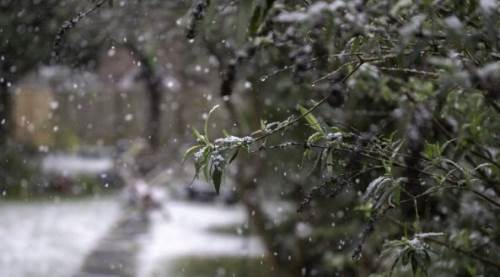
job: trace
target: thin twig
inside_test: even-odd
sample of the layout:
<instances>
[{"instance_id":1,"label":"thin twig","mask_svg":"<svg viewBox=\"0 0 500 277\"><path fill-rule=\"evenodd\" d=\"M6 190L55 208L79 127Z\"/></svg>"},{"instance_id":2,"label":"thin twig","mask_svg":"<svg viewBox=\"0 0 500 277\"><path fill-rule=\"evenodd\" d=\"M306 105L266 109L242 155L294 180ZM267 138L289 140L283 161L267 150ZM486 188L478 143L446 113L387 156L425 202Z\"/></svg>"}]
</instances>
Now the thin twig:
<instances>
[{"instance_id":1,"label":"thin twig","mask_svg":"<svg viewBox=\"0 0 500 277\"><path fill-rule=\"evenodd\" d=\"M426 71L408 68L403 68L389 67L377 66L377 68L384 71L399 72L404 73L415 74L433 77L434 78L438 78L439 76L439 74L435 72Z\"/></svg>"},{"instance_id":2,"label":"thin twig","mask_svg":"<svg viewBox=\"0 0 500 277\"><path fill-rule=\"evenodd\" d=\"M110 0L101 0L96 3L89 9L83 12L79 12L76 16L69 20L65 21L59 30L55 38L51 53L51 63L55 63L59 62L61 49L64 36L69 30L76 26L77 23L95 11Z\"/></svg>"},{"instance_id":3,"label":"thin twig","mask_svg":"<svg viewBox=\"0 0 500 277\"><path fill-rule=\"evenodd\" d=\"M458 247L453 246L445 242L435 239L431 237L426 237L425 240L445 247L449 249L459 253L467 256L471 258L479 261L483 263L484 264L500 269L500 263L494 261L469 251L463 249ZM389 216L385 216L386 220L387 219L394 224L400 226L400 227L408 229L414 232L415 230L412 226L404 224L403 224L397 220Z\"/></svg>"},{"instance_id":4,"label":"thin twig","mask_svg":"<svg viewBox=\"0 0 500 277\"><path fill-rule=\"evenodd\" d=\"M308 148L327 149L332 149L350 152L355 150L346 145L342 149L339 144L335 147L332 145L325 146L327 145L309 144L307 145L303 143L295 142L286 142L281 144L269 146L261 146L258 151L265 149L273 150L278 149L284 149L288 147L296 146ZM448 187L441 187L435 188L438 190L448 188L454 188L469 191L473 193L479 197L485 200L489 203L497 208L500 208L500 204L483 193L474 189L466 187L461 185L456 181L447 176L443 180L453 185ZM363 157L374 160L379 162L383 162L383 158L374 156L372 156L376 153L365 152L367 151L358 153ZM419 173L427 176L437 180L440 178L437 176L424 170L417 169ZM412 197L419 198L428 194L436 192L428 190L418 195L411 195ZM400 163L396 161L392 161L391 164L398 167L406 169L408 167L404 164Z\"/></svg>"},{"instance_id":5,"label":"thin twig","mask_svg":"<svg viewBox=\"0 0 500 277\"><path fill-rule=\"evenodd\" d=\"M287 123L280 126L274 130L270 132L264 134L254 139L253 141L256 142L264 139L296 123L304 118L324 103L325 103L330 96L330 94L319 101L305 112L296 118L292 120L291 120ZM361 66L364 62L365 61L360 61L353 69L352 71L341 80L339 81L340 83L344 82L354 74Z\"/></svg>"}]
</instances>

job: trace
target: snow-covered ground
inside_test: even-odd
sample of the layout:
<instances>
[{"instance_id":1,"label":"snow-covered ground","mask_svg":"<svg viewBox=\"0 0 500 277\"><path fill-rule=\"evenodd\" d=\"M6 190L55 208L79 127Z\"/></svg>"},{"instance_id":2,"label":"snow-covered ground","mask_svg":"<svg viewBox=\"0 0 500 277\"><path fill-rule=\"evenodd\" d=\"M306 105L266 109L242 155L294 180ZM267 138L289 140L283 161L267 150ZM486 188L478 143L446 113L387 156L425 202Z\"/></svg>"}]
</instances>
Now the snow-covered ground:
<instances>
[{"instance_id":1,"label":"snow-covered ground","mask_svg":"<svg viewBox=\"0 0 500 277\"><path fill-rule=\"evenodd\" d=\"M120 199L116 197L106 197L102 198L86 198L77 200L18 202L0 202L0 277L66 277L76 273L87 255L110 228L120 215ZM244 225L248 216L241 205L228 206L169 200L165 206L164 212L156 214L152 217L152 224L149 233L141 237L141 246L138 255L138 276L143 277L155 276L159 273L164 275L165 271L174 266L176 259L184 257L245 256L259 256L265 253L259 239L253 236L247 236L229 233L213 232L213 228L231 228Z\"/></svg>"},{"instance_id":2,"label":"snow-covered ground","mask_svg":"<svg viewBox=\"0 0 500 277\"><path fill-rule=\"evenodd\" d=\"M110 227L119 215L118 202L116 198L104 197L106 198L88 198L76 200L67 200L56 202L52 201L18 202L0 202L0 276L5 277L65 277L70 276L77 271L85 256L94 246L97 241Z\"/></svg>"},{"instance_id":3,"label":"snow-covered ground","mask_svg":"<svg viewBox=\"0 0 500 277\"><path fill-rule=\"evenodd\" d=\"M242 236L235 234L223 234L209 231L214 228L232 227L242 225L248 220L244 209L241 205L227 206L177 201L171 201L166 206L167 216L158 215L153 218L152 229L143 241L143 249L139 257L138 276L165 276L165 270L174 263L177 258L193 256L200 257L229 256L258 256L263 255L264 249L259 239L255 237Z\"/></svg>"},{"instance_id":4,"label":"snow-covered ground","mask_svg":"<svg viewBox=\"0 0 500 277\"><path fill-rule=\"evenodd\" d=\"M87 157L79 155L73 154L51 154L43 159L42 164L42 171L49 172L61 174L65 176L70 176L90 174L97 174L105 172L112 170L113 166L113 160L108 157Z\"/></svg>"}]
</instances>

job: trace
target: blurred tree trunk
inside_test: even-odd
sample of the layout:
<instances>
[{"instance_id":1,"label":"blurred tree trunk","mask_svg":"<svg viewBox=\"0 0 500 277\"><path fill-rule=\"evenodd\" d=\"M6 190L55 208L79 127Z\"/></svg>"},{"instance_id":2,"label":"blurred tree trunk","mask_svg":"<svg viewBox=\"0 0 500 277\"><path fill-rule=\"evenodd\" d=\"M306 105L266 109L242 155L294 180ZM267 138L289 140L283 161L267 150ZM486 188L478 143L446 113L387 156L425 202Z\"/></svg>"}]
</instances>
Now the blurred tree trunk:
<instances>
[{"instance_id":1,"label":"blurred tree trunk","mask_svg":"<svg viewBox=\"0 0 500 277\"><path fill-rule=\"evenodd\" d=\"M160 133L161 103L162 94L161 87L161 78L157 73L154 65L145 53L140 50L134 45L128 42L125 47L130 50L140 64L140 72L138 78L144 81L145 83L146 90L148 94L149 109L148 120L146 124L146 136L152 149L158 148L160 141Z\"/></svg>"},{"instance_id":2,"label":"blurred tree trunk","mask_svg":"<svg viewBox=\"0 0 500 277\"><path fill-rule=\"evenodd\" d=\"M159 139L160 129L160 119L161 111L160 107L161 103L161 92L159 88L159 80L157 80L152 82L148 81L147 82L148 93L150 106L149 109L149 120L147 124L147 134L150 142L150 146L154 149L158 147L160 143Z\"/></svg>"},{"instance_id":3,"label":"blurred tree trunk","mask_svg":"<svg viewBox=\"0 0 500 277\"><path fill-rule=\"evenodd\" d=\"M277 276L300 276L300 265L288 266L283 265L278 257L274 253L279 251L280 246L272 230L268 228L270 221L264 210L257 194L258 186L255 179L264 175L266 169L265 164L258 156L248 156L239 158L236 160L236 173L234 177L235 185L239 193L248 213L249 223L254 229L257 235L262 239L268 259L277 271ZM224 89L221 88L220 96L222 99L232 121L229 126L237 126L236 135L241 136L245 136L260 128L260 119L263 113L263 104L260 97L256 93L252 93L248 102L252 104L245 107L252 107L248 111L241 107L237 107L233 101L232 90L228 95L224 95ZM246 29L251 16L245 12L250 9L252 2L248 1L246 4L248 9L242 9L238 12L237 35L238 33L237 47L243 47L247 33ZM219 72L223 72L227 68L228 62L225 58L227 53L222 53L217 49L216 44L203 36L203 42L206 50L219 61Z\"/></svg>"},{"instance_id":4,"label":"blurred tree trunk","mask_svg":"<svg viewBox=\"0 0 500 277\"><path fill-rule=\"evenodd\" d=\"M113 111L114 133L114 140L117 141L124 137L125 133L124 131L123 120L123 106L122 108L123 103L122 98L120 94L120 92L114 92L113 95Z\"/></svg>"},{"instance_id":5,"label":"blurred tree trunk","mask_svg":"<svg viewBox=\"0 0 500 277\"><path fill-rule=\"evenodd\" d=\"M235 179L235 184L240 194L241 199L247 210L249 221L257 234L263 241L268 257L271 263L275 268L277 272L277 276L301 276L300 269L302 266L301 262L292 266L288 265L284 266L278 257L273 253L279 252L280 244L275 238L275 233L267 226L271 221L264 210L257 194L258 185L255 179L264 175L265 169L265 163L257 155L251 155L237 159L237 167ZM234 121L231 125L236 124L238 127L238 135L243 136L248 134L253 130L257 130L260 126L259 118L262 116L262 104L257 94L253 93L250 100L252 109L245 112L244 109L240 109L233 104L230 100L224 101L226 108Z\"/></svg>"},{"instance_id":6,"label":"blurred tree trunk","mask_svg":"<svg viewBox=\"0 0 500 277\"><path fill-rule=\"evenodd\" d=\"M12 101L7 84L7 80L3 79L4 80L0 80L0 146L4 145L8 139L10 128L12 105ZM0 78L4 78L5 74L0 74Z\"/></svg>"}]
</instances>

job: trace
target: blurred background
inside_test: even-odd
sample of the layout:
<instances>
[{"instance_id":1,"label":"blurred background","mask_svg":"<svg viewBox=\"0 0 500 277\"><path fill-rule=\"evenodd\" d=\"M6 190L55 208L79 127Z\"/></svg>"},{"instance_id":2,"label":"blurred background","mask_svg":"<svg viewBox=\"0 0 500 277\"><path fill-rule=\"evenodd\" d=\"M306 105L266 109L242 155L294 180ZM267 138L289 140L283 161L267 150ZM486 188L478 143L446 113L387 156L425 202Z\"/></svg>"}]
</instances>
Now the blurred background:
<instances>
[{"instance_id":1,"label":"blurred background","mask_svg":"<svg viewBox=\"0 0 500 277\"><path fill-rule=\"evenodd\" d=\"M113 6L107 4L84 18L64 34L56 62L53 54L59 31L65 22L96 6L96 1L2 1L0 5L0 83L2 92L0 144L0 276L10 277L25 276L236 276L265 276L273 271L261 241L249 225L248 212L229 184L218 197L210 184L202 181L193 182L194 168L189 160L182 164L183 152L195 142L191 128L203 126L208 110L221 101L215 92L219 85L219 60L200 42L195 43L186 39L184 22L192 4L183 1L114 1ZM214 129L231 128L232 123L219 120ZM227 119L228 115L221 111L215 118Z\"/></svg>"},{"instance_id":2,"label":"blurred background","mask_svg":"<svg viewBox=\"0 0 500 277\"><path fill-rule=\"evenodd\" d=\"M428 268L434 276L470 276L494 274L500 267L495 258L498 241L498 161L498 113L494 113L500 66L488 63L500 56L487 48L496 45L499 6L492 1L416 1L283 1L261 0L248 1L76 0L0 0L0 277L194 276L385 276L389 270L399 276L412 276L413 263L421 277ZM269 131L275 135L240 151L227 163L218 195L212 183L196 176L200 168L184 153L198 142L192 129L199 130L215 144L215 139L227 136L221 143L235 143ZM325 103L313 111L319 120L328 150L310 148L311 125L300 119L282 130L282 124L298 117L297 103L310 108L320 100ZM425 198L418 204L398 197L402 187L412 176ZM386 183L383 200L377 211L365 194ZM471 179L478 191L441 186L452 177L455 184ZM410 153L427 166L428 175L420 174L407 164ZM391 255L380 255L385 241L402 239ZM442 236L446 232L445 241L435 240L433 252L421 243L425 237ZM460 19L471 26L475 34L461 40ZM377 183L384 175L398 181ZM418 141L415 152L407 142ZM405 265L395 267L401 255ZM426 231L421 238L408 236ZM205 153L195 152L195 162ZM409 266L410 253L417 257ZM392 208L406 201L405 208ZM467 151L479 153L471 159ZM348 148L332 150L337 144Z\"/></svg>"}]
</instances>

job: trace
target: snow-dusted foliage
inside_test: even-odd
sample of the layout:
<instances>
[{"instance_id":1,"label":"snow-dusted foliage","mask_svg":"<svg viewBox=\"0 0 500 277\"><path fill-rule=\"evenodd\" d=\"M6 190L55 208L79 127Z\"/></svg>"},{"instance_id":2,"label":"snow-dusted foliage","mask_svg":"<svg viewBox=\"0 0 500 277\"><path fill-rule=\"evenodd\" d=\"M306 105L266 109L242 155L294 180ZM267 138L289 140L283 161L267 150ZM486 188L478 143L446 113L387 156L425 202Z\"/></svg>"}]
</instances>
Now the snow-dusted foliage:
<instances>
[{"instance_id":1,"label":"snow-dusted foliage","mask_svg":"<svg viewBox=\"0 0 500 277\"><path fill-rule=\"evenodd\" d=\"M220 94L232 116L238 118L238 128L224 138L211 141L198 138L206 159L195 159L198 167L208 166L226 171L229 163L222 167L213 167L214 159L209 157L218 151L208 151L205 145L229 147L232 153L246 152L261 157L240 162L239 171L255 168L253 186L240 188L246 193L271 192L296 204L300 214L290 217L289 225L308 226L307 247L300 248L302 238L294 237L292 228L284 230L286 224L269 223L264 230L282 238L269 249L279 249L276 262L285 265L287 255L299 248L301 262L291 272L305 276L328 276L337 273L356 272L362 275L378 272L405 274L411 266L414 275L499 274L500 266L494 235L499 229L497 212L500 207L499 124L500 120L499 91L499 37L500 11L497 1L361 1L256 1L241 3L227 2L227 8L207 1L203 7L205 18L200 20L196 40L204 40L214 54L230 48L231 54L217 55L223 65ZM395 255L383 255L381 264L372 262L382 246ZM211 9L226 11L224 18L211 13ZM249 118L248 111L239 108L256 104ZM350 262L345 251L350 251L355 262ZM482 217L491 218L486 229ZM242 99L251 99L251 104L241 103ZM250 87L253 96L244 95ZM245 17L241 11L253 11ZM480 244L487 237L489 244ZM261 120L260 128L253 122Z\"/></svg>"}]
</instances>

